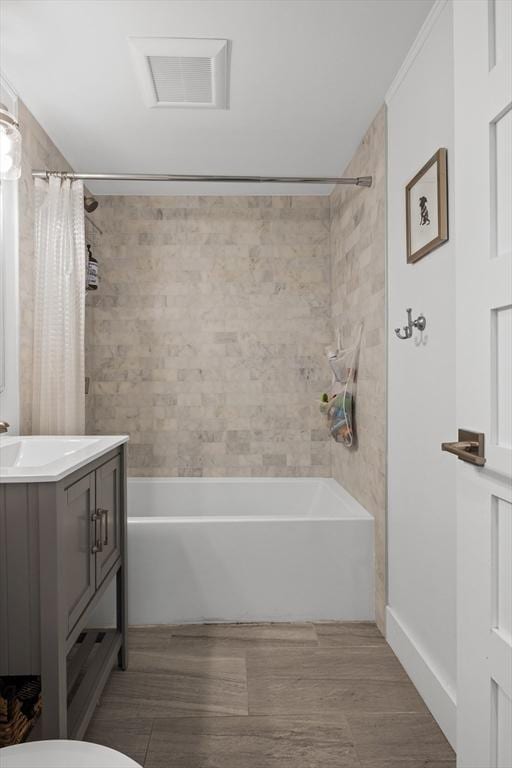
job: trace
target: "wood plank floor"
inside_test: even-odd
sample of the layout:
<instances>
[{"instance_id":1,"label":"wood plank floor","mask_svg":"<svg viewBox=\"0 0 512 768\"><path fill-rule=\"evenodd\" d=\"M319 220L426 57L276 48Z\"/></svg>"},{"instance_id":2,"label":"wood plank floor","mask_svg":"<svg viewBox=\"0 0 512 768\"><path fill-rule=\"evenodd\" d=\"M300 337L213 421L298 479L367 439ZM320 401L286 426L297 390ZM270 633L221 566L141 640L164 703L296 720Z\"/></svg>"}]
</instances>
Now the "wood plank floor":
<instances>
[{"instance_id":1,"label":"wood plank floor","mask_svg":"<svg viewBox=\"0 0 512 768\"><path fill-rule=\"evenodd\" d=\"M130 666L126 672L114 670L88 730L86 739L124 752L146 768L455 768L455 755L377 627L370 623L199 625L134 628L130 630Z\"/></svg>"}]
</instances>

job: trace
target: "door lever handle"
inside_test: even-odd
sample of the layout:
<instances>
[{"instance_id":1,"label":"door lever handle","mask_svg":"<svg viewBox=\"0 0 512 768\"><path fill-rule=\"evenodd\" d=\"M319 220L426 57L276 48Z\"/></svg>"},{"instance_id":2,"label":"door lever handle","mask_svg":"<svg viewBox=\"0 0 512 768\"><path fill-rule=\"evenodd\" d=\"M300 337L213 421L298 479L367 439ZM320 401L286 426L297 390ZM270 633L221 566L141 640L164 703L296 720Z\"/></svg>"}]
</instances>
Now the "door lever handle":
<instances>
[{"instance_id":1,"label":"door lever handle","mask_svg":"<svg viewBox=\"0 0 512 768\"><path fill-rule=\"evenodd\" d=\"M453 442L444 442L440 445L442 450L456 455L459 459L478 466L484 466L486 462L485 453L485 434L462 429L458 429L458 440Z\"/></svg>"}]
</instances>

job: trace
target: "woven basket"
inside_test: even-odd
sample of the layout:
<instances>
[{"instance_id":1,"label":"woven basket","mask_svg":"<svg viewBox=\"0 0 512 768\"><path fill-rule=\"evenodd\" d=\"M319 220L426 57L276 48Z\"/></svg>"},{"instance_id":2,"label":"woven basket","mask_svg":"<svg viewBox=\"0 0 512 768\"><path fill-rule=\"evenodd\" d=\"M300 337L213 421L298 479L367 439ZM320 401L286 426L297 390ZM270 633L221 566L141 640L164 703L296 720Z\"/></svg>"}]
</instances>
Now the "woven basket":
<instances>
[{"instance_id":1,"label":"woven basket","mask_svg":"<svg viewBox=\"0 0 512 768\"><path fill-rule=\"evenodd\" d=\"M10 746L24 741L40 714L42 706L39 681L32 678L8 686L9 692L5 697L0 694L0 747Z\"/></svg>"}]
</instances>

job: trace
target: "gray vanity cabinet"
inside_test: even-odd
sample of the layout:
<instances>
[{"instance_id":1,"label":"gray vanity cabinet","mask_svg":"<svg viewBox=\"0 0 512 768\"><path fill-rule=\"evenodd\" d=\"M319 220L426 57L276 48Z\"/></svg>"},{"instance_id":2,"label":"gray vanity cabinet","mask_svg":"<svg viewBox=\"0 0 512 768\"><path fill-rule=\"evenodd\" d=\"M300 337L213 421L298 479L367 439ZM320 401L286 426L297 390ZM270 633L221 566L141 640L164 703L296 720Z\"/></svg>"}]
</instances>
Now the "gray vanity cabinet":
<instances>
[{"instance_id":1,"label":"gray vanity cabinet","mask_svg":"<svg viewBox=\"0 0 512 768\"><path fill-rule=\"evenodd\" d=\"M41 677L42 703L40 735L44 738L82 738L102 690L115 663L124 670L127 664L126 491L126 445L122 444L56 482L0 483L0 676L37 675ZM91 629L91 615L112 580L116 583L116 622L114 627Z\"/></svg>"},{"instance_id":2,"label":"gray vanity cabinet","mask_svg":"<svg viewBox=\"0 0 512 768\"><path fill-rule=\"evenodd\" d=\"M95 473L91 472L66 489L65 508L62 518L62 548L63 570L66 575L65 584L65 594L67 633L71 631L94 595L96 588L95 563L95 535L93 519L95 512Z\"/></svg>"}]
</instances>

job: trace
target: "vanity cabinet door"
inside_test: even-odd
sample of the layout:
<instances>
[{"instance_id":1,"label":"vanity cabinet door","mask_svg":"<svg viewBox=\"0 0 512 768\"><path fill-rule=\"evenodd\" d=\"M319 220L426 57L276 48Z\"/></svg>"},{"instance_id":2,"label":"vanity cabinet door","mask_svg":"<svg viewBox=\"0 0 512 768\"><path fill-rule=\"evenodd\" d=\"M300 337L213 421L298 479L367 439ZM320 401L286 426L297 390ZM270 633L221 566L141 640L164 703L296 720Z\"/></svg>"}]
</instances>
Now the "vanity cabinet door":
<instances>
[{"instance_id":1,"label":"vanity cabinet door","mask_svg":"<svg viewBox=\"0 0 512 768\"><path fill-rule=\"evenodd\" d=\"M69 634L94 594L96 588L95 579L95 527L94 523L95 501L95 473L93 472L67 488L62 520L63 570L65 577L64 587L68 625L67 629Z\"/></svg>"},{"instance_id":2,"label":"vanity cabinet door","mask_svg":"<svg viewBox=\"0 0 512 768\"><path fill-rule=\"evenodd\" d=\"M96 470L96 526L99 549L96 558L96 587L98 588L113 566L121 556L121 498L120 494L121 472L121 457L117 456Z\"/></svg>"}]
</instances>

